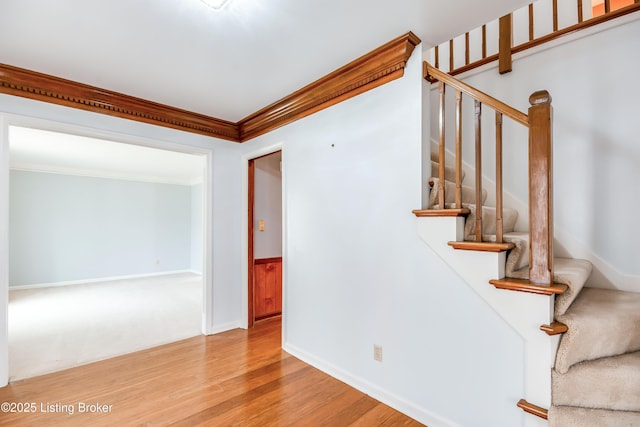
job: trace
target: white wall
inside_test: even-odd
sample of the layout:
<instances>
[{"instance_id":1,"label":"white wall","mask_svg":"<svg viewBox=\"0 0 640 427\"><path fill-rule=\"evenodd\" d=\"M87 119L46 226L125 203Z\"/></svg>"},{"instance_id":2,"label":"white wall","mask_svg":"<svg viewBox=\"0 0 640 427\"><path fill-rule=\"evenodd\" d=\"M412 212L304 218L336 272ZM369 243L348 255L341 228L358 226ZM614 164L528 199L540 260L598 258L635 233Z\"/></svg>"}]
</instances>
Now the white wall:
<instances>
[{"instance_id":1,"label":"white wall","mask_svg":"<svg viewBox=\"0 0 640 427\"><path fill-rule=\"evenodd\" d=\"M191 186L151 183L24 171L11 171L10 179L10 286L42 284L186 270L190 269L191 235Z\"/></svg>"},{"instance_id":2,"label":"white wall","mask_svg":"<svg viewBox=\"0 0 640 427\"><path fill-rule=\"evenodd\" d=\"M558 242L558 254L586 258L592 261L596 270L591 286L608 286L640 292L640 267L636 242L640 239L640 228L636 227L636 213L640 208L640 193L634 187L640 180L640 152L638 142L640 123L636 118L637 104L640 94L637 72L640 66L640 57L635 54L640 26L640 16L634 14L610 24L585 31L532 52L514 57L513 72L500 76L494 66L462 77L467 83L526 112L530 93L540 89L547 89L553 98L554 118L554 199L556 238ZM527 148L526 134L519 130L505 129L505 189L524 202L528 201L526 168ZM493 162L491 147L483 154L486 171L491 177ZM491 124L485 122L485 141L492 145ZM465 115L470 121L473 115L469 110ZM471 153L468 139L466 154ZM438 130L432 129L433 138Z\"/></svg>"},{"instance_id":3,"label":"white wall","mask_svg":"<svg viewBox=\"0 0 640 427\"><path fill-rule=\"evenodd\" d=\"M277 257L282 257L282 176L280 168L281 160L281 153L273 153L273 154L256 159L255 163L254 231L254 259ZM263 232L259 230L259 220L264 220L265 228Z\"/></svg>"},{"instance_id":4,"label":"white wall","mask_svg":"<svg viewBox=\"0 0 640 427\"><path fill-rule=\"evenodd\" d=\"M33 125L34 121L47 124L50 130L64 130L71 127L77 130L86 130L123 142L132 141L136 143L195 154L205 154L208 158L208 174L205 180L204 204L211 215L205 219L204 248L208 254L203 267L205 278L205 303L203 328L210 333L240 326L241 300L241 243L238 237L242 231L241 223L238 213L242 204L239 145L203 136L44 103L6 95L0 95L0 152L2 156L0 167L0 230L8 230L8 138L7 125ZM0 387L8 380L7 353L6 297L8 286L8 248L7 233L0 233L0 286Z\"/></svg>"},{"instance_id":5,"label":"white wall","mask_svg":"<svg viewBox=\"0 0 640 427\"><path fill-rule=\"evenodd\" d=\"M247 153L282 142L285 211L284 330L285 349L433 427L449 425L521 426L522 416L515 403L523 394L523 352L521 340L482 300L419 239L412 210L421 206L421 152L422 86L420 52L416 48L404 77L241 145ZM373 344L383 345L383 363L373 361Z\"/></svg>"}]
</instances>

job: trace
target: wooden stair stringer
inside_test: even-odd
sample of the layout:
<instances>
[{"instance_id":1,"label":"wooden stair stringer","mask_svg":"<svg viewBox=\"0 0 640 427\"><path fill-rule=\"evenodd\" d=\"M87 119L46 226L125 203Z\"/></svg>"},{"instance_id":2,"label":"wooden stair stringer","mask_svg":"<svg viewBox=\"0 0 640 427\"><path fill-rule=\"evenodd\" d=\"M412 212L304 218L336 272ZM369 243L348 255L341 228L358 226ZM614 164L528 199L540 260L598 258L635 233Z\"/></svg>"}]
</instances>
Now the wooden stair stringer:
<instances>
[{"instance_id":1,"label":"wooden stair stringer","mask_svg":"<svg viewBox=\"0 0 640 427\"><path fill-rule=\"evenodd\" d=\"M464 250L457 250L449 246L449 242L462 240L465 220L463 216L432 217L428 216L417 216L417 231L422 240L468 284L509 326L519 334L523 341L525 379L524 377L524 397L546 407L551 406L551 394L550 355L555 354L560 336L550 336L540 332L539 326L544 323L549 324L553 322L553 301L552 297L521 292L506 292L496 288L488 282L493 279L503 278L507 252L495 252Z\"/></svg>"}]
</instances>

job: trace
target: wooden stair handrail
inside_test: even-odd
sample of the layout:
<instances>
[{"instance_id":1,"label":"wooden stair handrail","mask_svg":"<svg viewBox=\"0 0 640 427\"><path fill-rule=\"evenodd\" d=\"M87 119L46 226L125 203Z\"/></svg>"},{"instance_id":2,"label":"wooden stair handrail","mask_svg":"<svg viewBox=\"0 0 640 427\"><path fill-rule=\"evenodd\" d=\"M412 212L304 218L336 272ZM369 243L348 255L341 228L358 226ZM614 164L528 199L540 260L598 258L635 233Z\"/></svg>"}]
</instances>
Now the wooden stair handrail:
<instances>
[{"instance_id":1,"label":"wooden stair handrail","mask_svg":"<svg viewBox=\"0 0 640 427\"><path fill-rule=\"evenodd\" d=\"M430 80L435 80L443 82L452 87L485 104L495 110L507 116L521 124L527 127L529 126L529 117L524 113L459 80L446 73L439 70L425 61L423 67L423 78Z\"/></svg>"},{"instance_id":2,"label":"wooden stair handrail","mask_svg":"<svg viewBox=\"0 0 640 427\"><path fill-rule=\"evenodd\" d=\"M527 127L529 136L529 239L530 255L529 264L529 278L530 282L547 290L553 287L553 223L552 170L552 116L551 97L547 91L543 90L535 92L529 97L530 106L526 114L437 69L425 61L423 67L423 77L430 82L438 81L439 97L439 140L438 201L440 210L446 210L445 183L445 100L446 86L450 86L456 90L456 118L456 151L455 155L456 181L455 208L461 209L461 166L462 117L461 96L463 92L475 101L475 212L475 242L449 242L454 249L476 250L510 250L514 245L503 243L502 166L502 138L503 116L509 117ZM496 111L496 238L494 243L483 242L482 171L481 116L483 103Z\"/></svg>"}]
</instances>

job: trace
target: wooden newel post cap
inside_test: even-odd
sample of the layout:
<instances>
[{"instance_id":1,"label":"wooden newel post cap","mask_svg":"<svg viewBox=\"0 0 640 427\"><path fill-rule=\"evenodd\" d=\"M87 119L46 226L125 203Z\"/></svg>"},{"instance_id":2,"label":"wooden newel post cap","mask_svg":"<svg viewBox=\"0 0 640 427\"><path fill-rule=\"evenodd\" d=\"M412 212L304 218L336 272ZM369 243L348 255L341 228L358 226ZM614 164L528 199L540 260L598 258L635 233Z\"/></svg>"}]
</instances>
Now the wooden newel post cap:
<instances>
[{"instance_id":1,"label":"wooden newel post cap","mask_svg":"<svg viewBox=\"0 0 640 427\"><path fill-rule=\"evenodd\" d=\"M543 104L550 104L551 102L551 96L548 91L544 90L540 90L535 92L530 96L529 101L532 106Z\"/></svg>"}]
</instances>

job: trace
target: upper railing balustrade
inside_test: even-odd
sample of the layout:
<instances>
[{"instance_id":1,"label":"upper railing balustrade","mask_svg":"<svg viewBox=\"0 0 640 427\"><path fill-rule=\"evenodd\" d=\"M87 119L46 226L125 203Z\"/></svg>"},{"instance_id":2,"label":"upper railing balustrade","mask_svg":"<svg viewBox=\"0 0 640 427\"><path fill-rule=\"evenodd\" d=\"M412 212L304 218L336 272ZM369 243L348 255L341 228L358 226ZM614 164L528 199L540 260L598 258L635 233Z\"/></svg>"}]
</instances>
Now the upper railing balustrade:
<instances>
[{"instance_id":1,"label":"upper railing balustrade","mask_svg":"<svg viewBox=\"0 0 640 427\"><path fill-rule=\"evenodd\" d=\"M485 25L433 48L429 60L435 67L452 75L457 75L475 68L495 61L499 62L499 70L501 74L512 70L512 55L551 41L561 36L605 22L640 10L640 0L604 0L593 7L591 1L575 0L539 0Z\"/></svg>"}]
</instances>

